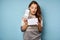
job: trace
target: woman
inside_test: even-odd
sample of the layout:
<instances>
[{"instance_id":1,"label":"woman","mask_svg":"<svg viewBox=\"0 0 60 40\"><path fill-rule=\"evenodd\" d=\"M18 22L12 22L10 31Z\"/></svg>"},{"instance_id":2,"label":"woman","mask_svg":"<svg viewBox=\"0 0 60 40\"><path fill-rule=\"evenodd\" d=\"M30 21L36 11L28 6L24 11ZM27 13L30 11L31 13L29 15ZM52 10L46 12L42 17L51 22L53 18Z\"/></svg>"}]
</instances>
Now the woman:
<instances>
[{"instance_id":1,"label":"woman","mask_svg":"<svg viewBox=\"0 0 60 40\"><path fill-rule=\"evenodd\" d=\"M36 23L39 25L28 25L28 22L26 18L24 18L22 19L24 23L24 25L22 25L21 30L24 31L24 35L23 36L24 40L39 40L40 39L41 40L41 34L40 34L42 30L41 20L42 21L41 11L40 7L36 1L32 1L29 5L29 7L28 7L30 11L29 14L28 19L33 18L38 18L38 22Z\"/></svg>"}]
</instances>

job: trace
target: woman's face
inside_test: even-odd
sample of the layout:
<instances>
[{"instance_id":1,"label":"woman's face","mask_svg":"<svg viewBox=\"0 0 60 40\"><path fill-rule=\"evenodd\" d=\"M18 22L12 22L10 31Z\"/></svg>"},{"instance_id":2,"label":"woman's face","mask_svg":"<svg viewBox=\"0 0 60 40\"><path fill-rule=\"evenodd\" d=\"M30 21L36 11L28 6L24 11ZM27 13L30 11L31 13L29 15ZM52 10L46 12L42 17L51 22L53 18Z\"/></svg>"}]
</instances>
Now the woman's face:
<instances>
[{"instance_id":1,"label":"woman's face","mask_svg":"<svg viewBox=\"0 0 60 40\"><path fill-rule=\"evenodd\" d=\"M30 13L34 15L35 13L36 15L37 8L37 4L32 4L30 7Z\"/></svg>"}]
</instances>

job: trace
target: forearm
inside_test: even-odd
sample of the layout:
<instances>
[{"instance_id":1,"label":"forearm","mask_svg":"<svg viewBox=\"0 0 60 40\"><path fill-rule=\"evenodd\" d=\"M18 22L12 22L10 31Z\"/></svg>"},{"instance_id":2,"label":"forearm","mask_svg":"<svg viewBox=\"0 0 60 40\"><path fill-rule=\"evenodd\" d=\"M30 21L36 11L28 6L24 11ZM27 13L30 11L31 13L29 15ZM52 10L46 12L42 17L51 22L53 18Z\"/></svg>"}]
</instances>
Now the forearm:
<instances>
[{"instance_id":1,"label":"forearm","mask_svg":"<svg viewBox=\"0 0 60 40\"><path fill-rule=\"evenodd\" d=\"M27 25L23 25L22 28L22 30L26 30L27 29Z\"/></svg>"},{"instance_id":2,"label":"forearm","mask_svg":"<svg viewBox=\"0 0 60 40\"><path fill-rule=\"evenodd\" d=\"M41 25L38 25L38 31L41 32L42 30L42 29Z\"/></svg>"}]
</instances>

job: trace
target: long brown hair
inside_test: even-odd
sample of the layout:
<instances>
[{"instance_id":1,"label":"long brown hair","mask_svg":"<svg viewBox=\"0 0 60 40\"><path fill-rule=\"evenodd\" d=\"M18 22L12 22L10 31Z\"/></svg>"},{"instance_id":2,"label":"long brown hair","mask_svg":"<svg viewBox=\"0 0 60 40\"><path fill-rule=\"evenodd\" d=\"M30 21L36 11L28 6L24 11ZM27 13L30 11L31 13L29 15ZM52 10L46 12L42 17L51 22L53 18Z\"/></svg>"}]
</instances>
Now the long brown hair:
<instances>
[{"instance_id":1,"label":"long brown hair","mask_svg":"<svg viewBox=\"0 0 60 40\"><path fill-rule=\"evenodd\" d=\"M35 15L38 19L38 20L40 23L42 18L41 13L41 9L39 5L36 1L32 1L29 5L28 9L32 4L36 4L37 6L37 11Z\"/></svg>"}]
</instances>

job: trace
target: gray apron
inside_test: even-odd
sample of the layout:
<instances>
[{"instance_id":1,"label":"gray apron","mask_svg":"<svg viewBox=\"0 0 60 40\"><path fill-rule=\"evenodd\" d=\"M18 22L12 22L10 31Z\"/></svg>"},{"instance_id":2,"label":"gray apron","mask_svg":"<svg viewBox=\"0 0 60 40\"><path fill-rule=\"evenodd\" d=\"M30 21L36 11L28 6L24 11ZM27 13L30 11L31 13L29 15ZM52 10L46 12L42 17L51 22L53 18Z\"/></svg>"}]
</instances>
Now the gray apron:
<instances>
[{"instance_id":1,"label":"gray apron","mask_svg":"<svg viewBox=\"0 0 60 40\"><path fill-rule=\"evenodd\" d=\"M38 29L37 25L29 25L23 35L23 39L26 40L41 40L41 34L38 30ZM28 18L33 18L29 16Z\"/></svg>"}]
</instances>

